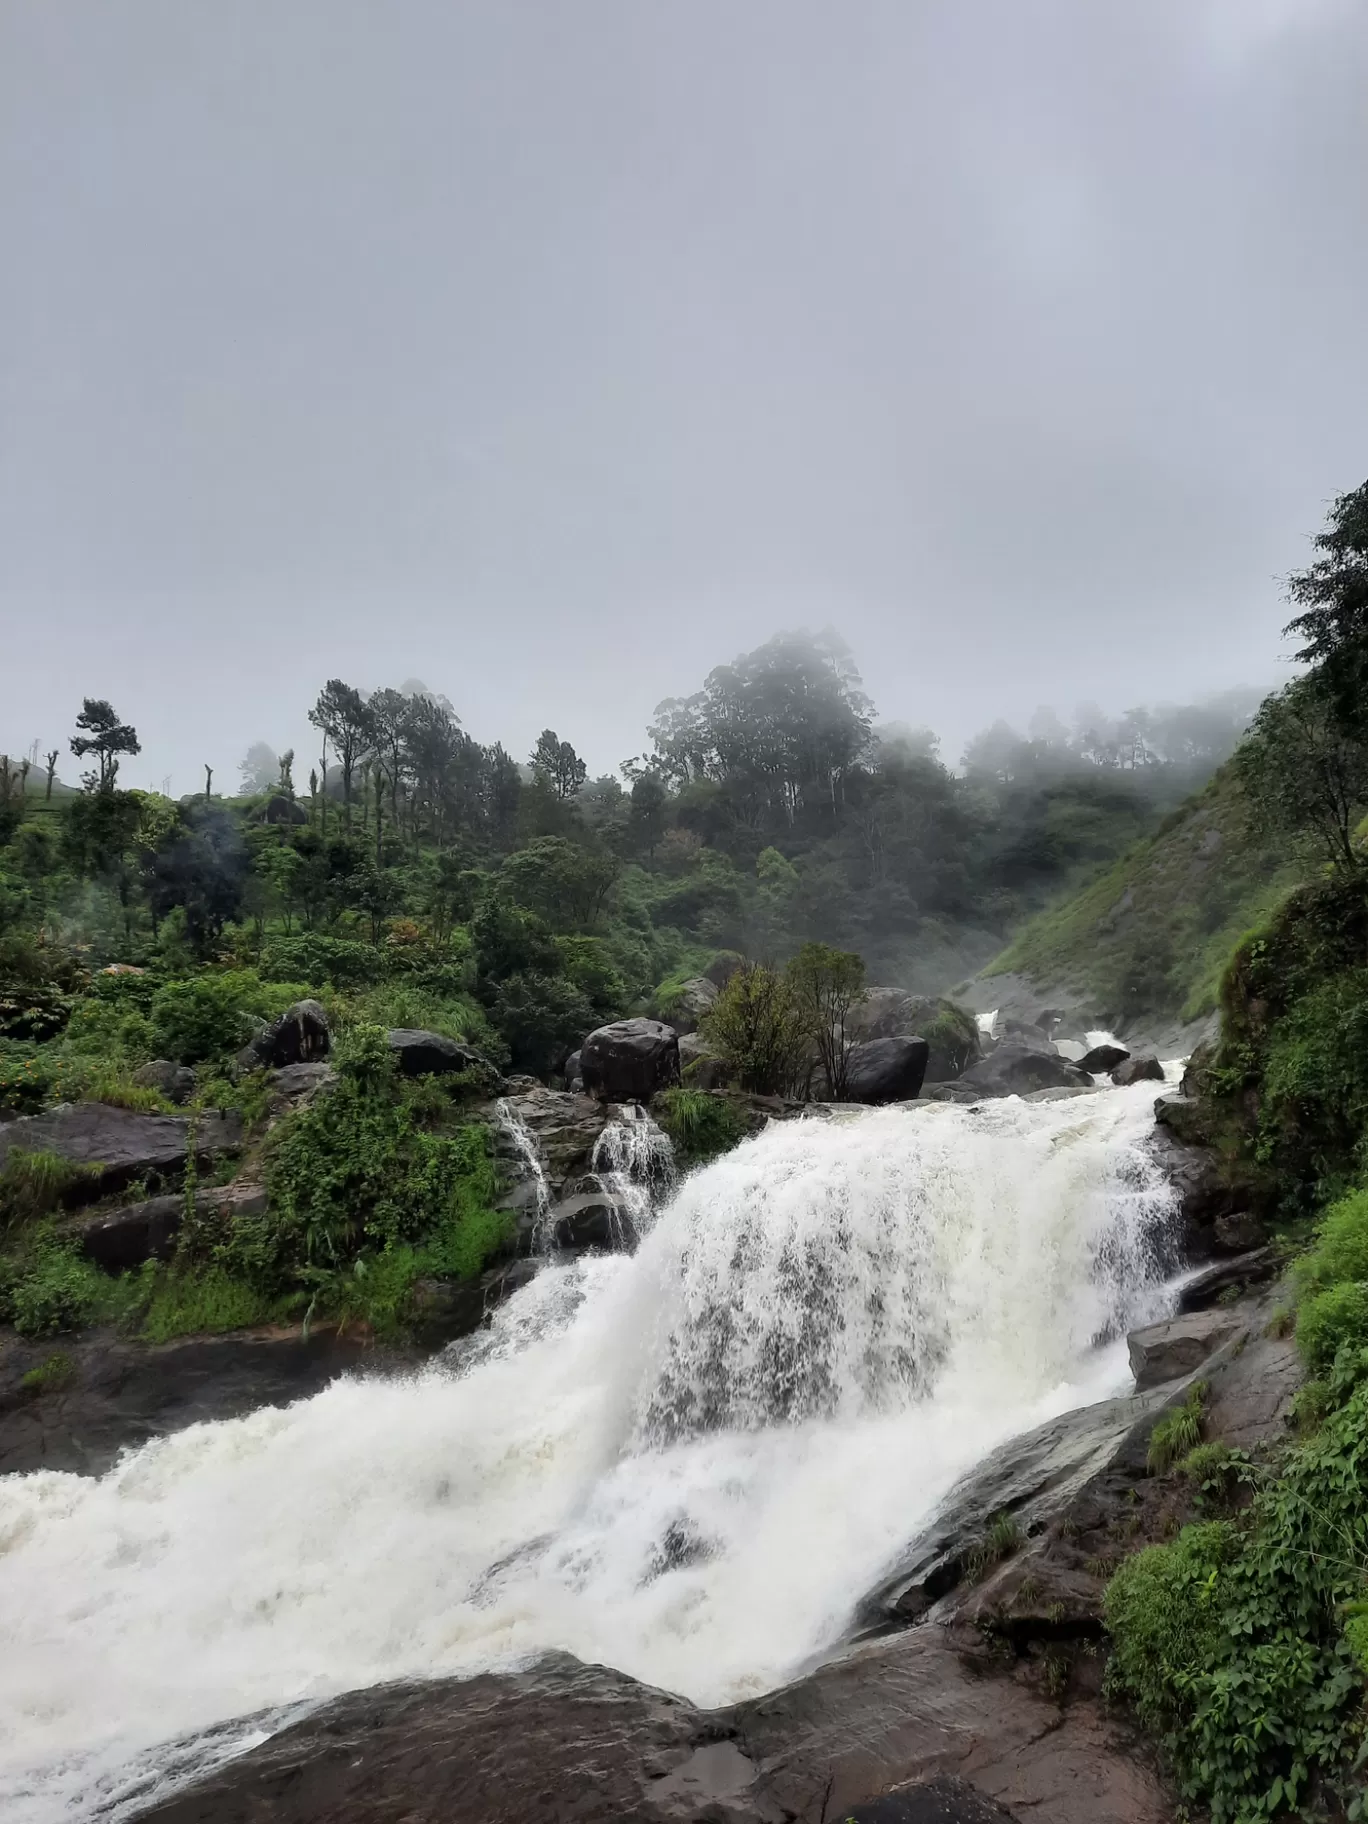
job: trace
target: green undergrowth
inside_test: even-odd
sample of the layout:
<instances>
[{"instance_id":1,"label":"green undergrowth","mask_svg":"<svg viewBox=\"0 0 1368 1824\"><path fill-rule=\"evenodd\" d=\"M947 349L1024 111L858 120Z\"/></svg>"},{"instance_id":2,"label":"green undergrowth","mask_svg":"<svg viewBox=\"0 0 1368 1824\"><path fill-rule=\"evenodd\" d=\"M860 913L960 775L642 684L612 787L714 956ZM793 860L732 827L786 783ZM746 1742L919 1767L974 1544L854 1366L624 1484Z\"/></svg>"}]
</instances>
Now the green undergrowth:
<instances>
[{"instance_id":1,"label":"green undergrowth","mask_svg":"<svg viewBox=\"0 0 1368 1824\"><path fill-rule=\"evenodd\" d=\"M1230 768L1223 768L1206 786L1085 889L1035 917L986 968L987 975L1018 972L1047 987L1058 985L1088 998L1101 1016L1119 1022L1144 1017L1196 1021L1216 1008L1222 974L1233 945L1245 931L1268 916L1298 878L1298 868L1251 831L1244 798Z\"/></svg>"},{"instance_id":2,"label":"green undergrowth","mask_svg":"<svg viewBox=\"0 0 1368 1824\"><path fill-rule=\"evenodd\" d=\"M746 1124L736 1105L723 1095L684 1088L663 1091L653 1101L652 1112L671 1142L677 1164L683 1169L709 1162L730 1150L746 1137Z\"/></svg>"},{"instance_id":3,"label":"green undergrowth","mask_svg":"<svg viewBox=\"0 0 1368 1824\"><path fill-rule=\"evenodd\" d=\"M1157 1737L1185 1800L1208 1809L1212 1824L1244 1824L1281 1815L1367 1817L1363 1765L1368 1757L1364 1695L1368 1671L1368 1333L1363 1320L1368 1281L1368 1192L1359 1191L1330 1208L1293 1273L1297 1345L1315 1376L1296 1402L1300 1438L1262 1465L1217 1440L1200 1442L1202 1402L1191 1400L1168 1419L1156 1470L1176 1465L1207 1518L1124 1562L1108 1587L1105 1614L1113 1645L1107 1684Z\"/></svg>"}]
</instances>

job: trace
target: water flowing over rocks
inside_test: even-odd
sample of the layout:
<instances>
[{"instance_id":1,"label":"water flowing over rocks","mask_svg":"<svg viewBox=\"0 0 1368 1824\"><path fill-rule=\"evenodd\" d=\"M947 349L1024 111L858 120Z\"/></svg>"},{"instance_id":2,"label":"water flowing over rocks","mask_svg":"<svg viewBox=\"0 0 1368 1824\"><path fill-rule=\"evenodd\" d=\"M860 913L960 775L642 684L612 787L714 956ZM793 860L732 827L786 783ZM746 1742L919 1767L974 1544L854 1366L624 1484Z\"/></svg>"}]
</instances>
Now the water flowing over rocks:
<instances>
[{"instance_id":1,"label":"water flowing over rocks","mask_svg":"<svg viewBox=\"0 0 1368 1824\"><path fill-rule=\"evenodd\" d=\"M1093 1087L1086 1072L1060 1055L1043 1035L1036 1040L1018 1033L1006 1037L986 1056L963 1073L956 1087L984 1097L1017 1095L1035 1090L1058 1087Z\"/></svg>"}]
</instances>

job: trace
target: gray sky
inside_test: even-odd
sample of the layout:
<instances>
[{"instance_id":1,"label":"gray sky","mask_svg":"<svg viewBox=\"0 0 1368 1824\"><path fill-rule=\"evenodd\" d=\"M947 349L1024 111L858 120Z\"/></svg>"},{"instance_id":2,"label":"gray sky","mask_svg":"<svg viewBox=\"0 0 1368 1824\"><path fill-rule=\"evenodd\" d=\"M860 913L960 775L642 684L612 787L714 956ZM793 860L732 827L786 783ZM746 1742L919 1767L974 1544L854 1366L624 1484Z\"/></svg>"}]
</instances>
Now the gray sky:
<instances>
[{"instance_id":1,"label":"gray sky","mask_svg":"<svg viewBox=\"0 0 1368 1824\"><path fill-rule=\"evenodd\" d=\"M418 676L453 699L471 732L524 754L548 722L602 770L640 749L651 707L782 626L839 626L882 713L939 728L951 758L982 723L1093 697L1112 708L1277 677L1282 574L1302 560L1328 499L1368 475L1368 7L1354 0L293 0L0 0L0 746L64 745L82 694L109 695L145 742L127 781L192 788L206 759L226 784L250 739L314 751L304 712L328 674L370 687Z\"/></svg>"}]
</instances>

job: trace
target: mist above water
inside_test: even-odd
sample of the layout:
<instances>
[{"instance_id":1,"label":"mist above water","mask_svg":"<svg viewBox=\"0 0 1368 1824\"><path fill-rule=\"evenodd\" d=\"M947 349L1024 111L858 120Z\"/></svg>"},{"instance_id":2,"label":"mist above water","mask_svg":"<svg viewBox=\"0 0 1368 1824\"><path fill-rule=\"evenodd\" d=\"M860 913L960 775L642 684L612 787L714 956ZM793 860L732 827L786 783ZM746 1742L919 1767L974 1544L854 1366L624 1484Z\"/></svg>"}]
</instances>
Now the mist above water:
<instances>
[{"instance_id":1,"label":"mist above water","mask_svg":"<svg viewBox=\"0 0 1368 1824\"><path fill-rule=\"evenodd\" d=\"M10 1820L81 1817L122 1790L134 1757L229 1718L406 1675L460 1674L513 1665L557 1647L713 1705L776 1686L838 1641L856 1603L965 1470L1008 1435L1125 1386L1124 1327L1155 1312L1170 1196L1145 1152L1153 1092L1144 1085L1060 1102L908 1107L779 1124L684 1182L637 1252L549 1266L501 1311L492 1329L414 1378L339 1381L314 1399L233 1422L200 1425L135 1451L99 1481L47 1472L0 1482L0 1797Z\"/></svg>"}]
</instances>

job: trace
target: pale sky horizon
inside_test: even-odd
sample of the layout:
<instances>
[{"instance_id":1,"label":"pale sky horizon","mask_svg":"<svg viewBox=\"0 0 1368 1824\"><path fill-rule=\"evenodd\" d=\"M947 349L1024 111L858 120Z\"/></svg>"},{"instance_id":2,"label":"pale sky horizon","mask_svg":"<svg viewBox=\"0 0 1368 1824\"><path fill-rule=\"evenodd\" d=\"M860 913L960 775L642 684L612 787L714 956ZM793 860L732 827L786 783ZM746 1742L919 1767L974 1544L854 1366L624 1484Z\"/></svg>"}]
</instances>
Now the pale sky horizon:
<instances>
[{"instance_id":1,"label":"pale sky horizon","mask_svg":"<svg viewBox=\"0 0 1368 1824\"><path fill-rule=\"evenodd\" d=\"M201 0L7 0L0 26L0 751L66 745L82 695L108 696L144 740L126 782L193 790L207 760L226 786L253 739L312 752L306 710L329 675L370 688L416 676L452 699L470 731L523 757L548 723L604 772L641 750L653 705L784 627L839 628L883 717L936 728L951 762L980 726L1094 699L1110 710L1277 682L1286 655L1280 578L1304 562L1330 500L1367 475L1368 8L1342 0L902 0L551 4L553 0L245 0L229 9Z\"/></svg>"}]
</instances>

